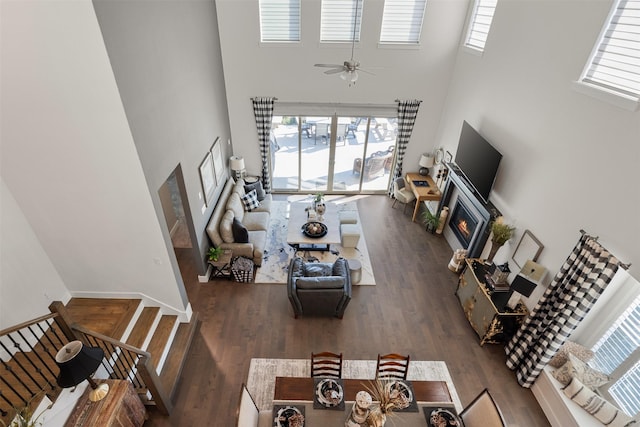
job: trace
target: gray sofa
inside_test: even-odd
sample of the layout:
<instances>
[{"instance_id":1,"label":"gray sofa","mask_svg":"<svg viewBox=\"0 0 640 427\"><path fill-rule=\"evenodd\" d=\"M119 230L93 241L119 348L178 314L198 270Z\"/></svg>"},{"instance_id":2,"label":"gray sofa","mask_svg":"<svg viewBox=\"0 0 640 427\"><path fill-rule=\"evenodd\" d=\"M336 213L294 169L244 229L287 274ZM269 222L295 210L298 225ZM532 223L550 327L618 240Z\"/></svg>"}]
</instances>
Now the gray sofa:
<instances>
[{"instance_id":1,"label":"gray sofa","mask_svg":"<svg viewBox=\"0 0 640 427\"><path fill-rule=\"evenodd\" d=\"M222 192L206 228L207 234L214 245L223 249L231 249L234 256L242 256L252 259L257 266L262 265L263 256L266 245L272 202L272 194L266 194L259 207L249 212L245 211L241 198L245 195L244 180L240 179L236 182L229 177ZM248 243L240 243L235 241L232 229L233 219L237 218L248 231Z\"/></svg>"},{"instance_id":2,"label":"gray sofa","mask_svg":"<svg viewBox=\"0 0 640 427\"><path fill-rule=\"evenodd\" d=\"M339 257L334 263L325 263L305 262L301 257L295 257L290 263L287 283L289 299L293 308L295 318L302 314L327 315L343 318L345 310L351 299L352 289L349 266L347 260Z\"/></svg>"}]
</instances>

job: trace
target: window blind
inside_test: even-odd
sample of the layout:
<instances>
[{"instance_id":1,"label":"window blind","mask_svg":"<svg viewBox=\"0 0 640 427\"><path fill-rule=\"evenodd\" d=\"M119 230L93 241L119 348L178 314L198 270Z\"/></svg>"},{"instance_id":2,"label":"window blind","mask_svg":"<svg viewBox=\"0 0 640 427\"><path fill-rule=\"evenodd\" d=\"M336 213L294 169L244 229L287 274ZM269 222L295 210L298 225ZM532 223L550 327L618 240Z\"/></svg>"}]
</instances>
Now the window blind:
<instances>
[{"instance_id":1,"label":"window blind","mask_svg":"<svg viewBox=\"0 0 640 427\"><path fill-rule=\"evenodd\" d=\"M487 40L495 10L497 4L497 0L476 0L474 6L470 19L465 45L479 50L483 51Z\"/></svg>"},{"instance_id":2,"label":"window blind","mask_svg":"<svg viewBox=\"0 0 640 427\"><path fill-rule=\"evenodd\" d=\"M619 407L630 415L634 415L640 411L640 295L632 303L593 347L594 357L589 363L593 368L609 375L613 374L614 379L608 386L607 392L615 399Z\"/></svg>"},{"instance_id":3,"label":"window blind","mask_svg":"<svg viewBox=\"0 0 640 427\"><path fill-rule=\"evenodd\" d=\"M296 42L300 41L300 0L260 0L259 4L260 12L260 20L261 42Z\"/></svg>"},{"instance_id":4,"label":"window blind","mask_svg":"<svg viewBox=\"0 0 640 427\"><path fill-rule=\"evenodd\" d=\"M380 43L416 44L420 42L420 38L426 4L426 0L385 0L380 39Z\"/></svg>"},{"instance_id":5,"label":"window blind","mask_svg":"<svg viewBox=\"0 0 640 427\"><path fill-rule=\"evenodd\" d=\"M321 21L321 42L351 42L354 38L354 18L356 18L356 22L355 41L359 41L363 6L364 0L322 0ZM357 10L357 18L356 16L356 4L358 1Z\"/></svg>"},{"instance_id":6,"label":"window blind","mask_svg":"<svg viewBox=\"0 0 640 427\"><path fill-rule=\"evenodd\" d=\"M640 0L618 0L614 4L607 23L602 33L582 78L583 82L602 87L602 88L637 99L640 98Z\"/></svg>"}]
</instances>

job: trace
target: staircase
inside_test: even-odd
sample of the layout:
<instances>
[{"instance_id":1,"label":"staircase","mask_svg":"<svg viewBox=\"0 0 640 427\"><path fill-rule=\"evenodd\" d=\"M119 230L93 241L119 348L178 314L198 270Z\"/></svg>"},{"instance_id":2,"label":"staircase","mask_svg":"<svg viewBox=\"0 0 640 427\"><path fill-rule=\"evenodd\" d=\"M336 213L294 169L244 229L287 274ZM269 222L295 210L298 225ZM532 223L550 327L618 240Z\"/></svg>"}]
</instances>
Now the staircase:
<instances>
[{"instance_id":1,"label":"staircase","mask_svg":"<svg viewBox=\"0 0 640 427\"><path fill-rule=\"evenodd\" d=\"M173 407L172 403L188 352L199 323L197 313L193 314L189 323L180 323L175 314L162 314L160 307L145 307L141 299L114 299L72 298L66 306L56 301L49 307L52 313L22 324L0 331L0 364L3 372L0 384L0 425L4 422L8 424L15 413L12 408L21 408L28 404L33 409L45 395L52 400L56 399L60 391L55 379L59 371L54 361L55 353L68 342L75 339L80 339L90 346L100 346L105 352L105 358L95 377L129 380L146 405L155 405L160 412L168 415Z\"/></svg>"},{"instance_id":2,"label":"staircase","mask_svg":"<svg viewBox=\"0 0 640 427\"><path fill-rule=\"evenodd\" d=\"M66 306L66 310L75 323L87 329L115 339L131 346L150 353L152 362L158 376L169 399L173 400L181 372L194 335L197 329L198 321L197 313L193 314L190 323L179 323L176 315L168 315L162 314L159 307L145 307L141 300L134 299L72 298ZM144 402L149 402L145 395L140 395Z\"/></svg>"}]
</instances>

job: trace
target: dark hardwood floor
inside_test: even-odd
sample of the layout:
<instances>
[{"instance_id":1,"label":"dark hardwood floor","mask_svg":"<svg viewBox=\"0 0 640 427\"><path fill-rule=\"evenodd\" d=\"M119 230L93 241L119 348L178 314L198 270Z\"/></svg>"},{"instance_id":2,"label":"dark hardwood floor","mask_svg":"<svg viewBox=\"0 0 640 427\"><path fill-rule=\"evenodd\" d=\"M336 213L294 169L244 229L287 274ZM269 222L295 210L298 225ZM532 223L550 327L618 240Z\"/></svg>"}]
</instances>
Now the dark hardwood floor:
<instances>
[{"instance_id":1,"label":"dark hardwood floor","mask_svg":"<svg viewBox=\"0 0 640 427\"><path fill-rule=\"evenodd\" d=\"M307 359L312 351L343 352L346 359L375 359L378 353L410 354L412 360L445 360L464 406L486 387L490 388L510 427L549 426L548 422L531 392L517 385L514 374L505 366L505 355L501 345L479 346L478 337L468 323L454 294L458 277L446 268L453 252L442 236L428 234L419 223L412 223L410 209L403 214L401 204L391 209L392 201L385 196L363 196L357 202L378 286L355 286L352 299L343 319L302 317L294 320L284 285L256 285L222 281L199 283L193 266L179 255L181 268L193 310L199 312L202 323L194 341L177 393L173 414L167 418L152 409L145 426L234 426L241 384L246 381L251 357Z\"/></svg>"}]
</instances>

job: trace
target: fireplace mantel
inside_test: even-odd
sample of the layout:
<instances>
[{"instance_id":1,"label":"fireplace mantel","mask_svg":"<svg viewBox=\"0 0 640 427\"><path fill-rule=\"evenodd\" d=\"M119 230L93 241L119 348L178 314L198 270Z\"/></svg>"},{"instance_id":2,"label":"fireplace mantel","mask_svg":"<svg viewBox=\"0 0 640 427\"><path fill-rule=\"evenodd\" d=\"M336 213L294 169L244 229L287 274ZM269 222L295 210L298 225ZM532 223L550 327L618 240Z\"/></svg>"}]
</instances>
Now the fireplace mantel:
<instances>
[{"instance_id":1,"label":"fireplace mantel","mask_svg":"<svg viewBox=\"0 0 640 427\"><path fill-rule=\"evenodd\" d=\"M448 243L455 249L462 248L467 250L467 258L479 258L490 235L490 223L497 218L501 214L491 202L486 203L476 195L471 187L467 184L466 180L462 175L458 167L453 162L446 165L449 170L442 197L439 207L439 212L444 206L448 206L452 214L457 200L460 199L464 204L466 208L470 207L474 214L478 216L478 224L479 230L468 244L468 247L463 246L467 243L456 241L452 241L452 237L453 233L445 233ZM453 239L458 239L454 235Z\"/></svg>"}]
</instances>

